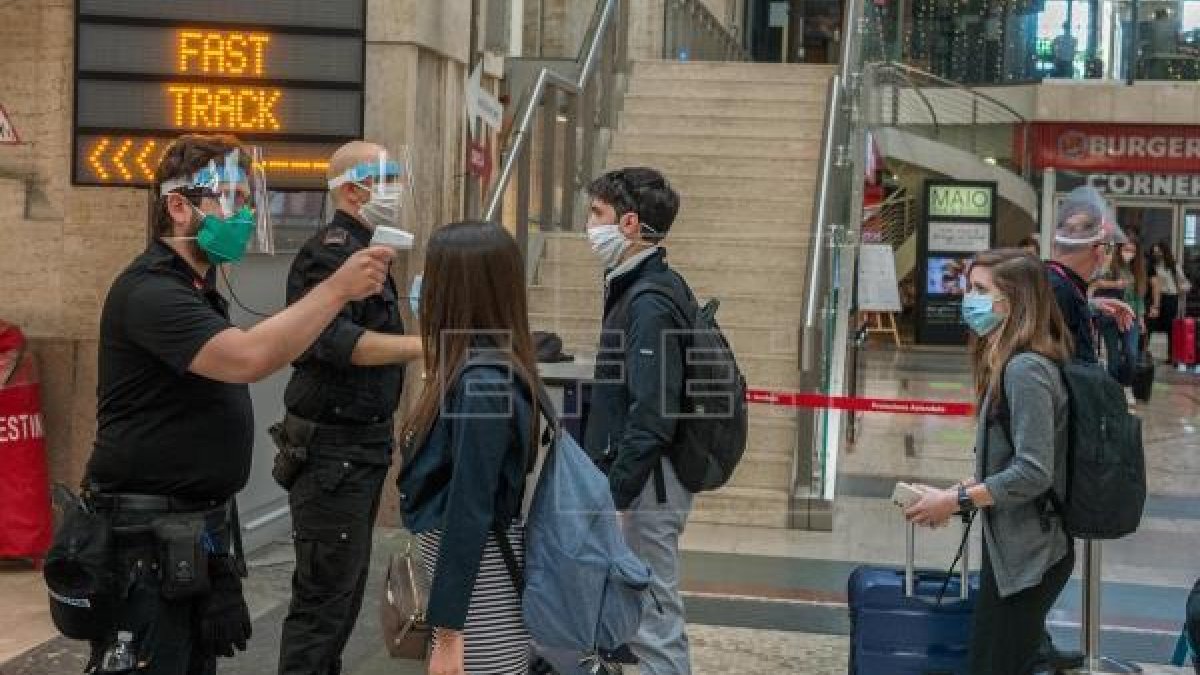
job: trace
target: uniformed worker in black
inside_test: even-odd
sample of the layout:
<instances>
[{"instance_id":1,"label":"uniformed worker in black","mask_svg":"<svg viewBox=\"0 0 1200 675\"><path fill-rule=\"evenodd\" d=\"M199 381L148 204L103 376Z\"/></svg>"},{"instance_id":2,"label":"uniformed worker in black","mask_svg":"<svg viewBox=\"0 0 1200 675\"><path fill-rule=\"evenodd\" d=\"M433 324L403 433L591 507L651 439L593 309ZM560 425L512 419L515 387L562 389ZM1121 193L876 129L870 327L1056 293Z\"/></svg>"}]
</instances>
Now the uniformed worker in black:
<instances>
[{"instance_id":1,"label":"uniformed worker in black","mask_svg":"<svg viewBox=\"0 0 1200 675\"><path fill-rule=\"evenodd\" d=\"M404 375L403 363L422 357L420 337L403 335L400 296L390 276L380 294L347 305L326 327L312 349L299 358L285 392L286 417L282 426L283 443L303 450L303 464L282 483L289 489L296 558L291 604L283 626L279 671L281 675L335 675L341 672L341 656L361 608L371 555L372 531L392 453L394 429L393 415L399 402ZM287 285L287 302L297 302L339 269L350 256L367 246L378 227L397 227L399 213L404 209L409 167L377 144L358 141L343 146L331 157L329 173L330 198L337 210L331 222L303 244L290 270Z\"/></svg>"},{"instance_id":2,"label":"uniformed worker in black","mask_svg":"<svg viewBox=\"0 0 1200 675\"><path fill-rule=\"evenodd\" d=\"M131 648L141 666L136 672L154 675L210 675L216 672L216 656L233 656L234 647L244 649L251 630L236 563L230 557L229 502L246 484L251 463L254 427L248 383L258 381L287 365L310 347L347 302L378 294L383 286L394 251L376 246L358 253L330 277L289 308L245 331L229 323L227 304L215 286L215 265L240 260L256 227L255 185L249 155L233 137L190 135L179 138L166 151L157 169L151 240L146 249L115 279L103 307L99 337L97 435L85 478L85 497L97 511L111 515L115 535L113 573L118 594L114 625L103 627L110 637L92 643L95 666L113 648L119 631L133 633ZM191 524L199 524L191 540L177 536ZM207 583L188 583L208 573Z\"/></svg>"}]
</instances>

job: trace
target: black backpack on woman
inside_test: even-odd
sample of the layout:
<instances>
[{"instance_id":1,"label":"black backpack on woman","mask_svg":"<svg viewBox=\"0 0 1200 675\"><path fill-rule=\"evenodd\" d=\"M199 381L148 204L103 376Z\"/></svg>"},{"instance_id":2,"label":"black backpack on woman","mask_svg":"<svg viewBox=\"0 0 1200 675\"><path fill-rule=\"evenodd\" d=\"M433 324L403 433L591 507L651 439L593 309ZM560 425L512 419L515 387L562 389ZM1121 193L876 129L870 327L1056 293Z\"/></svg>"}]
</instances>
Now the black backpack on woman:
<instances>
[{"instance_id":1,"label":"black backpack on woman","mask_svg":"<svg viewBox=\"0 0 1200 675\"><path fill-rule=\"evenodd\" d=\"M1053 488L1045 495L1054 511L1061 516L1066 530L1072 537L1100 540L1121 538L1137 530L1143 513L1147 490L1141 419L1129 412L1124 390L1098 363L1071 362L1060 367L1068 394L1068 439L1065 494L1058 494ZM1007 399L1004 404L1005 433L1009 435Z\"/></svg>"}]
</instances>

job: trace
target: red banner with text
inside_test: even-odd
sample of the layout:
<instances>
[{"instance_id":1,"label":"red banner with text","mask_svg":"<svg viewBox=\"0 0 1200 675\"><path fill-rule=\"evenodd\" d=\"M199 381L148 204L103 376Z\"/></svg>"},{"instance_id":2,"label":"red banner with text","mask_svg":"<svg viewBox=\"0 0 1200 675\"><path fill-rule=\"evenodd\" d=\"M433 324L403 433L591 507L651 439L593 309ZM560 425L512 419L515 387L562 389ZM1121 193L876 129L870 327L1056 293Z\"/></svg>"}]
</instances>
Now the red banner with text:
<instances>
[{"instance_id":1,"label":"red banner with text","mask_svg":"<svg viewBox=\"0 0 1200 675\"><path fill-rule=\"evenodd\" d=\"M1175 173L1200 173L1200 126L1176 125L1139 125L1055 122L1031 124L1029 138L1032 163L1036 171L1048 168L1087 172L1113 172L1166 174ZM1015 134L1017 157L1024 153L1022 134Z\"/></svg>"}]
</instances>

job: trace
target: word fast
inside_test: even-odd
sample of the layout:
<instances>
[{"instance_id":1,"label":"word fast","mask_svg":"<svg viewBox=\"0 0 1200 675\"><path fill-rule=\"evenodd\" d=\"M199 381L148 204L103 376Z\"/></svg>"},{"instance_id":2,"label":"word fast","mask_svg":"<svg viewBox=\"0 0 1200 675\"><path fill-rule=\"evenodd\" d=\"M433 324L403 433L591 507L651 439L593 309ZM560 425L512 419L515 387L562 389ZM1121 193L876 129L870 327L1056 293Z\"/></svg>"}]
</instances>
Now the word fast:
<instances>
[{"instance_id":1,"label":"word fast","mask_svg":"<svg viewBox=\"0 0 1200 675\"><path fill-rule=\"evenodd\" d=\"M178 53L179 72L235 76L251 75L263 76L265 63L265 49L271 38L267 34L228 32L205 32L188 30L178 34Z\"/></svg>"},{"instance_id":2,"label":"word fast","mask_svg":"<svg viewBox=\"0 0 1200 675\"><path fill-rule=\"evenodd\" d=\"M173 98L174 122L177 128L230 129L268 131L279 131L281 127L275 108L283 94L280 90L254 87L214 87L194 85L168 85L167 91Z\"/></svg>"}]
</instances>

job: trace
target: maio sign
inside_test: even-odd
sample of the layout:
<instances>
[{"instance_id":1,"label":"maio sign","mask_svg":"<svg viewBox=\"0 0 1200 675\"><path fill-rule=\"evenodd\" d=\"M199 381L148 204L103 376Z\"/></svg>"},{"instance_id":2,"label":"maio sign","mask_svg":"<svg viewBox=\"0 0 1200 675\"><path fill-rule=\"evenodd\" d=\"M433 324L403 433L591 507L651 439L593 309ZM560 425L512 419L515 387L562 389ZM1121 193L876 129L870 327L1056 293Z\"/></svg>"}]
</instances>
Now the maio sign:
<instances>
[{"instance_id":1,"label":"maio sign","mask_svg":"<svg viewBox=\"0 0 1200 675\"><path fill-rule=\"evenodd\" d=\"M936 218L990 218L992 211L993 190L987 187L935 185L930 187L928 216Z\"/></svg>"}]
</instances>

